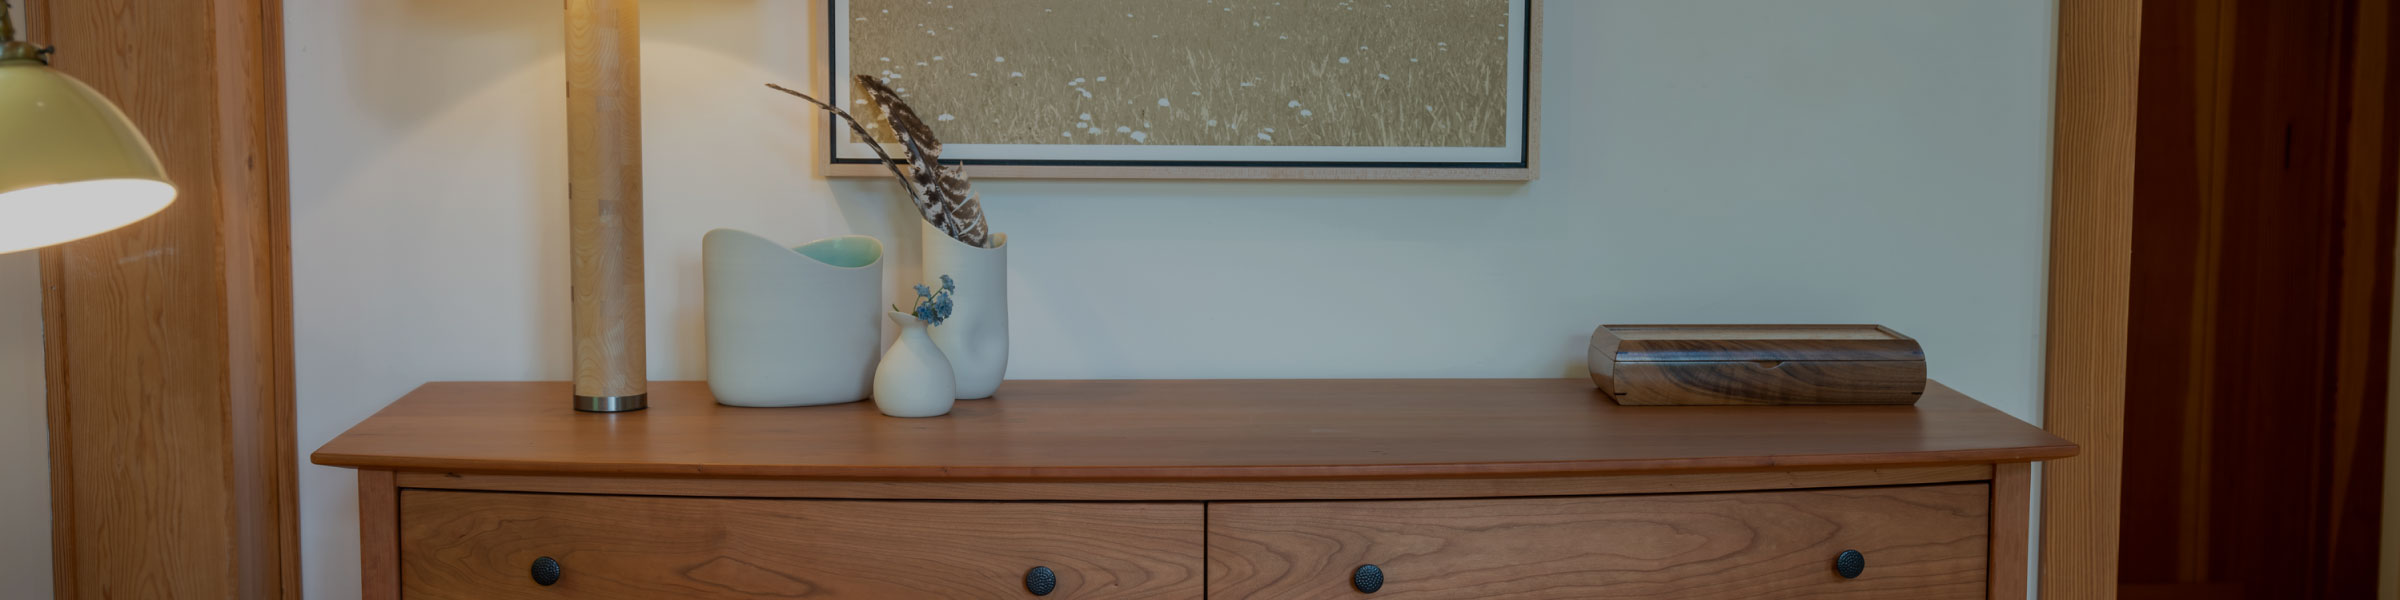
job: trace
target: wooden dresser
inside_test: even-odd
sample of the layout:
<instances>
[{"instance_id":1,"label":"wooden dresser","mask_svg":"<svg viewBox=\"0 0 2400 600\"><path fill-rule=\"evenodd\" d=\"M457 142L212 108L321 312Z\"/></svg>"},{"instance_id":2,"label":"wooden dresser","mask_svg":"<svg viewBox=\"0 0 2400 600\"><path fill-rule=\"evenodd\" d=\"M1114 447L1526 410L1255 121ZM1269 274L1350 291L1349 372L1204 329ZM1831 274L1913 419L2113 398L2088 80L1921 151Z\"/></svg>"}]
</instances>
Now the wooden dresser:
<instances>
[{"instance_id":1,"label":"wooden dresser","mask_svg":"<svg viewBox=\"0 0 2400 600\"><path fill-rule=\"evenodd\" d=\"M1034 598L1040 590L1052 598L1920 598L2023 598L2031 461L2070 457L2077 447L1935 383L1916 406L1618 407L1583 380L1010 381L994 400L962 401L949 417L888 419L864 403L812 408L740 408L715 405L702 382L654 383L650 410L619 414L573 413L568 383L434 383L421 387L316 451L313 462L358 469L365 598Z\"/></svg>"}]
</instances>

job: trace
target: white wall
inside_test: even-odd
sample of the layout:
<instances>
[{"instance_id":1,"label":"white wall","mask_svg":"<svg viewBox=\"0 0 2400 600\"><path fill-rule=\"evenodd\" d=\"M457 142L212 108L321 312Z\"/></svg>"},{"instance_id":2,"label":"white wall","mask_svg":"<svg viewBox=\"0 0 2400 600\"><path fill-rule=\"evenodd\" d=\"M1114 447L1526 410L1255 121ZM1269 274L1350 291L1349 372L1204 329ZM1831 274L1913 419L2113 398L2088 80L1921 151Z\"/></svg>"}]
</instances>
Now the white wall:
<instances>
[{"instance_id":1,"label":"white wall","mask_svg":"<svg viewBox=\"0 0 2400 600\"><path fill-rule=\"evenodd\" d=\"M1922 339L1937 378L2022 418L2037 419L2054 7L2045 1L1557 1L1547 4L1543 180L1523 185L1451 184L980 182L994 226L1012 235L1013 376L1028 378L1233 377L1528 377L1578 375L1586 335L1599 322L1881 322ZM563 379L569 375L560 18L556 2L324 0L286 6L293 173L292 221L301 449L311 450L422 381L467 379ZM809 85L808 2L760 0L653 0L644 6L651 377L695 380L703 375L698 239L709 228L737 225L792 243L855 231L893 242L895 268L914 264L914 227L888 181L817 181L805 169L819 115L758 85L767 81ZM301 467L306 592L315 599L357 593L353 476L347 470Z\"/></svg>"},{"instance_id":2,"label":"white wall","mask_svg":"<svg viewBox=\"0 0 2400 600\"><path fill-rule=\"evenodd\" d=\"M0 253L0 588L29 598L50 596L52 587L46 385L40 304L38 253L34 252ZM11 15L21 17L23 8L11 6Z\"/></svg>"}]
</instances>

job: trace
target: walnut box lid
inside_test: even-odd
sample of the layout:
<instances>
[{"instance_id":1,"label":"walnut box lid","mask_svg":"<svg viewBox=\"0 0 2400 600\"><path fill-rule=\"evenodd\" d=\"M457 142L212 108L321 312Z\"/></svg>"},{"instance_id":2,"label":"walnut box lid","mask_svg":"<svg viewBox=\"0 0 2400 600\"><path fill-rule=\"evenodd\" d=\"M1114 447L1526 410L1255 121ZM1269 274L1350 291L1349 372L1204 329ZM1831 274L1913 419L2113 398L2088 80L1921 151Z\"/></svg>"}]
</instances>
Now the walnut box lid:
<instances>
[{"instance_id":1,"label":"walnut box lid","mask_svg":"<svg viewBox=\"0 0 2400 600\"><path fill-rule=\"evenodd\" d=\"M1622 405L1648 405L1913 404L1923 392L1926 380L1924 356L1917 341L1881 325L1603 325L1593 332L1587 358L1593 381Z\"/></svg>"}]
</instances>

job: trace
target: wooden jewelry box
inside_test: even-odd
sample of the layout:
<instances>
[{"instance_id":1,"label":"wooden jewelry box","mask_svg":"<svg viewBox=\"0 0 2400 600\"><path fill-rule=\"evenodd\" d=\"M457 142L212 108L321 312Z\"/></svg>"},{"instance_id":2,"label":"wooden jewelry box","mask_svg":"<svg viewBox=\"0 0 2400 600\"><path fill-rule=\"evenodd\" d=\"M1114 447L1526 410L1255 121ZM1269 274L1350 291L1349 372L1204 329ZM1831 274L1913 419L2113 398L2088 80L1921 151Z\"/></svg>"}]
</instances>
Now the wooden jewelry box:
<instances>
[{"instance_id":1,"label":"wooden jewelry box","mask_svg":"<svg viewBox=\"0 0 2400 600\"><path fill-rule=\"evenodd\" d=\"M1587 359L1592 381L1623 405L1778 405L1915 404L1927 386L1926 364L1918 341L1879 325L1602 325L1592 335Z\"/></svg>"}]
</instances>

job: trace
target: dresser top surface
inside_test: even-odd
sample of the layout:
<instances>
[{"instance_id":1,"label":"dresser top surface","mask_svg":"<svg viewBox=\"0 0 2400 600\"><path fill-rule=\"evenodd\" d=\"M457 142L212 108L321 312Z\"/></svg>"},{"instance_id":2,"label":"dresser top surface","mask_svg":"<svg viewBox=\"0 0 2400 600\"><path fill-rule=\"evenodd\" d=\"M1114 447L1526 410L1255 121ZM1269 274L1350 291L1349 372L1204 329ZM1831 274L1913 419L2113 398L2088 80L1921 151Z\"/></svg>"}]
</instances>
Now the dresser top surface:
<instances>
[{"instance_id":1,"label":"dresser top surface","mask_svg":"<svg viewBox=\"0 0 2400 600\"><path fill-rule=\"evenodd\" d=\"M566 382L438 382L421 386L313 453L316 464L377 469L490 473L959 480L1137 480L1560 475L1785 468L1860 468L2047 460L2075 455L2076 446L1934 382L1914 406L1619 407L1582 379L1398 380L1188 380L1008 381L993 399L960 401L949 416L919 419L885 418L868 402L801 408L746 408L717 405L703 382L652 382L648 410L615 414L575 413Z\"/></svg>"}]
</instances>

